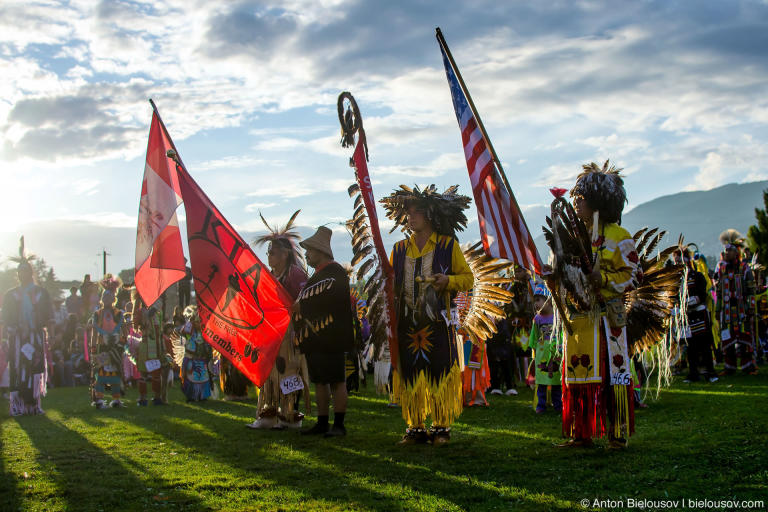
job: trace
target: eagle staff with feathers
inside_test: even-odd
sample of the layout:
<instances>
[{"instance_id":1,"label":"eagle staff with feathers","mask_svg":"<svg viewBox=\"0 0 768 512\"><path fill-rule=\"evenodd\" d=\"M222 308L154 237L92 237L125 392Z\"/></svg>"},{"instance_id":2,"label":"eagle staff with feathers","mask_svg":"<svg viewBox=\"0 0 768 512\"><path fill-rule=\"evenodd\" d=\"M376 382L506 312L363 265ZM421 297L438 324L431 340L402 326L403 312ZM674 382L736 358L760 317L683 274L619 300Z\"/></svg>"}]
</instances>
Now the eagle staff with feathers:
<instances>
[{"instance_id":1,"label":"eagle staff with feathers","mask_svg":"<svg viewBox=\"0 0 768 512\"><path fill-rule=\"evenodd\" d=\"M544 232L555 259L546 279L559 313L559 321L565 333L563 364L563 435L571 439L562 446L590 446L593 439L608 435L611 448L624 448L634 429L634 409L630 357L656 345L665 337L673 307L678 299L684 269L683 265L664 266L672 252L680 250L681 242L653 255L665 232L657 229L642 229L632 237L620 224L626 196L621 171L606 162L603 166L593 163L585 165L569 195L575 200L573 206L563 197L564 189L552 189L555 196Z\"/></svg>"},{"instance_id":2,"label":"eagle staff with feathers","mask_svg":"<svg viewBox=\"0 0 768 512\"><path fill-rule=\"evenodd\" d=\"M367 167L368 147L358 106L349 92L343 92L337 100L343 147L356 146L351 162L357 182L348 189L356 209L351 224L353 241L353 266L360 265L356 276L362 280L368 274L363 290L368 296L374 353L378 355L383 344L388 342L392 361L392 392L394 400L400 404L407 429L400 445L431 443L441 446L450 440L450 427L462 411L462 377L457 336L458 316L453 302L458 292L474 288L463 325L473 340L484 340L495 332L494 320L504 313L499 306L509 302L512 294L500 287L508 281L497 274L510 264L486 257L476 246L462 252L455 234L466 227L467 219L464 212L472 200L458 193L456 184L440 192L434 184L422 189L403 185L381 201L387 215L407 237L396 244L388 258L382 242L373 193ZM425 426L428 415L433 419L429 432Z\"/></svg>"}]
</instances>

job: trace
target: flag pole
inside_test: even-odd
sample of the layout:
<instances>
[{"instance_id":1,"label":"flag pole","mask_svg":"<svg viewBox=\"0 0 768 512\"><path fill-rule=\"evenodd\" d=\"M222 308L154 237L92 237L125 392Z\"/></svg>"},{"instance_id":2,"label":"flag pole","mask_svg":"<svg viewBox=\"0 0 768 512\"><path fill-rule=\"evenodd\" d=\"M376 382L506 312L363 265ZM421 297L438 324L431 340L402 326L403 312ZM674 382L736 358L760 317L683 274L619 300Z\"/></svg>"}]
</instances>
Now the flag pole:
<instances>
[{"instance_id":1,"label":"flag pole","mask_svg":"<svg viewBox=\"0 0 768 512\"><path fill-rule=\"evenodd\" d=\"M150 97L149 101L162 129L170 144L174 152L173 155L167 154L166 156L174 160L177 166L177 170L183 171L182 178L192 185L200 196L211 205L215 205L212 201L192 177L186 168L165 125L153 100ZM224 226L233 232L240 240L244 247L250 247L225 217L221 215L221 220ZM278 282L278 284L282 289L282 285Z\"/></svg>"},{"instance_id":2,"label":"flag pole","mask_svg":"<svg viewBox=\"0 0 768 512\"><path fill-rule=\"evenodd\" d=\"M201 197L203 197L208 204L214 205L213 201L208 196L197 183L186 168L165 125L153 100L150 97L149 101L153 108L154 113L156 114L161 127L171 145L174 152L173 155L167 154L166 156L172 159L183 172L182 176L188 183L192 184ZM224 225L230 230L235 233L242 242L244 246L249 246L242 238L227 219L222 214L221 219Z\"/></svg>"},{"instance_id":3,"label":"flag pole","mask_svg":"<svg viewBox=\"0 0 768 512\"><path fill-rule=\"evenodd\" d=\"M487 133L481 118L477 110L467 87L450 51L440 28L436 27L436 37L441 47L444 51L457 78L460 86L468 102L470 108L476 120L482 135L488 147L509 195L512 200L516 202L514 194L506 176L499 158ZM521 212L520 218L529 234L531 234L524 217Z\"/></svg>"},{"instance_id":4,"label":"flag pole","mask_svg":"<svg viewBox=\"0 0 768 512\"><path fill-rule=\"evenodd\" d=\"M153 100L149 97L149 101L153 109L153 111L157 116L160 125L164 133L171 145L175 153L173 158L182 168L187 175L189 175L189 173L182 161L179 153L167 129Z\"/></svg>"}]
</instances>

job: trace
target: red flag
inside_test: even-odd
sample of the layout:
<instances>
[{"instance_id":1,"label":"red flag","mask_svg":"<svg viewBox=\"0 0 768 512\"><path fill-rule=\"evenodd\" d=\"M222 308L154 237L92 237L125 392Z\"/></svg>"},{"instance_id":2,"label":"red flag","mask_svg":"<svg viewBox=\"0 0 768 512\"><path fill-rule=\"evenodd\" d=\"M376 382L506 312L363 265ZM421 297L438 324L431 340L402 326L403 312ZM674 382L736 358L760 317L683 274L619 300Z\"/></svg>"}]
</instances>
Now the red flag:
<instances>
[{"instance_id":1,"label":"red flag","mask_svg":"<svg viewBox=\"0 0 768 512\"><path fill-rule=\"evenodd\" d=\"M206 341L227 358L257 386L261 386L268 376L275 362L281 342L290 322L289 307L292 301L283 288L185 170L179 167L179 181L185 206L191 266L203 335Z\"/></svg>"},{"instance_id":2,"label":"red flag","mask_svg":"<svg viewBox=\"0 0 768 512\"><path fill-rule=\"evenodd\" d=\"M185 264L176 210L181 201L178 180L175 169L175 163L166 156L167 150L173 147L161 126L158 114L153 113L149 136L138 218L135 260L135 284L138 292L146 304L153 305L166 289L185 276Z\"/></svg>"},{"instance_id":3,"label":"red flag","mask_svg":"<svg viewBox=\"0 0 768 512\"><path fill-rule=\"evenodd\" d=\"M359 138L353 154L353 159L355 166L357 179L370 224L375 249L383 275L381 276L384 280L384 290L386 321L387 327L386 329L392 363L395 368L399 366L398 345L396 336L397 328L397 319L395 314L394 297L394 270L389 261L388 255L384 247L381 235L374 196L367 166L366 152L365 148L366 144L365 134L362 128L359 132Z\"/></svg>"}]
</instances>

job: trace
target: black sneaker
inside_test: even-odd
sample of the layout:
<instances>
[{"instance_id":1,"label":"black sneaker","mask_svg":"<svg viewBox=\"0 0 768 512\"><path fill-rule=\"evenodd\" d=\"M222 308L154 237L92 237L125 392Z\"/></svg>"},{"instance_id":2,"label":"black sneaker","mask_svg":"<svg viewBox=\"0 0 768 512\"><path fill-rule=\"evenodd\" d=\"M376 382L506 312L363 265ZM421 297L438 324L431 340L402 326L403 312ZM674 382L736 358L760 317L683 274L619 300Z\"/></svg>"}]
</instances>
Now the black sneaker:
<instances>
[{"instance_id":1,"label":"black sneaker","mask_svg":"<svg viewBox=\"0 0 768 512\"><path fill-rule=\"evenodd\" d=\"M300 435L318 435L325 434L329 432L330 428L328 424L322 425L316 423L313 427L306 429L300 430Z\"/></svg>"},{"instance_id":2,"label":"black sneaker","mask_svg":"<svg viewBox=\"0 0 768 512\"><path fill-rule=\"evenodd\" d=\"M142 406L146 407L148 404L147 400L145 399L141 399L137 400L137 406Z\"/></svg>"},{"instance_id":3,"label":"black sneaker","mask_svg":"<svg viewBox=\"0 0 768 512\"><path fill-rule=\"evenodd\" d=\"M341 426L333 425L323 436L327 438L334 437L339 437L346 436L347 432L345 427Z\"/></svg>"}]
</instances>

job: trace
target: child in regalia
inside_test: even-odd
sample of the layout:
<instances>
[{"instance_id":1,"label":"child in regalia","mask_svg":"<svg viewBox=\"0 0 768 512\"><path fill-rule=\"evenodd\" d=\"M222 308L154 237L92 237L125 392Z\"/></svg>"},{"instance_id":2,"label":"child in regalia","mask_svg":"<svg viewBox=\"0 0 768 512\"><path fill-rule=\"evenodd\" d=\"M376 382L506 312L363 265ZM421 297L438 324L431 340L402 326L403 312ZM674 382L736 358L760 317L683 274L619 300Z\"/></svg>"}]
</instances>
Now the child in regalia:
<instances>
[{"instance_id":1,"label":"child in regalia","mask_svg":"<svg viewBox=\"0 0 768 512\"><path fill-rule=\"evenodd\" d=\"M141 340L137 352L137 367L141 376L139 383L139 398L137 403L140 407L148 405L147 394L147 386L150 385L153 393L153 405L163 405L161 384L163 360L165 355L164 335L162 329L162 313L154 307L146 307L138 293L134 293L133 319L134 329L141 334Z\"/></svg>"},{"instance_id":2,"label":"child in regalia","mask_svg":"<svg viewBox=\"0 0 768 512\"><path fill-rule=\"evenodd\" d=\"M534 366L536 389L536 403L535 410L537 414L543 414L546 410L548 388L550 391L551 403L555 411L559 414L562 409L562 395L560 366L562 358L558 345L553 338L553 309L549 291L543 283L538 283L534 290L534 305L536 313L533 320L528 343L528 347L534 351Z\"/></svg>"},{"instance_id":3,"label":"child in regalia","mask_svg":"<svg viewBox=\"0 0 768 512\"><path fill-rule=\"evenodd\" d=\"M182 383L182 390L188 402L197 401L203 401L210 397L212 392L212 383L209 367L212 357L212 348L202 337L200 322L196 306L187 306L183 312L186 323L182 330L182 334L186 337L185 350L181 373Z\"/></svg>"},{"instance_id":4,"label":"child in regalia","mask_svg":"<svg viewBox=\"0 0 768 512\"><path fill-rule=\"evenodd\" d=\"M120 407L124 405L120 399L123 393L123 356L126 330L123 317L123 312L116 308L116 290L121 285L120 280L108 274L101 283L104 289L101 300L101 308L94 312L92 322L93 329L91 338L94 344L94 363L96 370L93 405L100 409L105 408L104 394L108 387L112 397L110 407Z\"/></svg>"}]
</instances>

